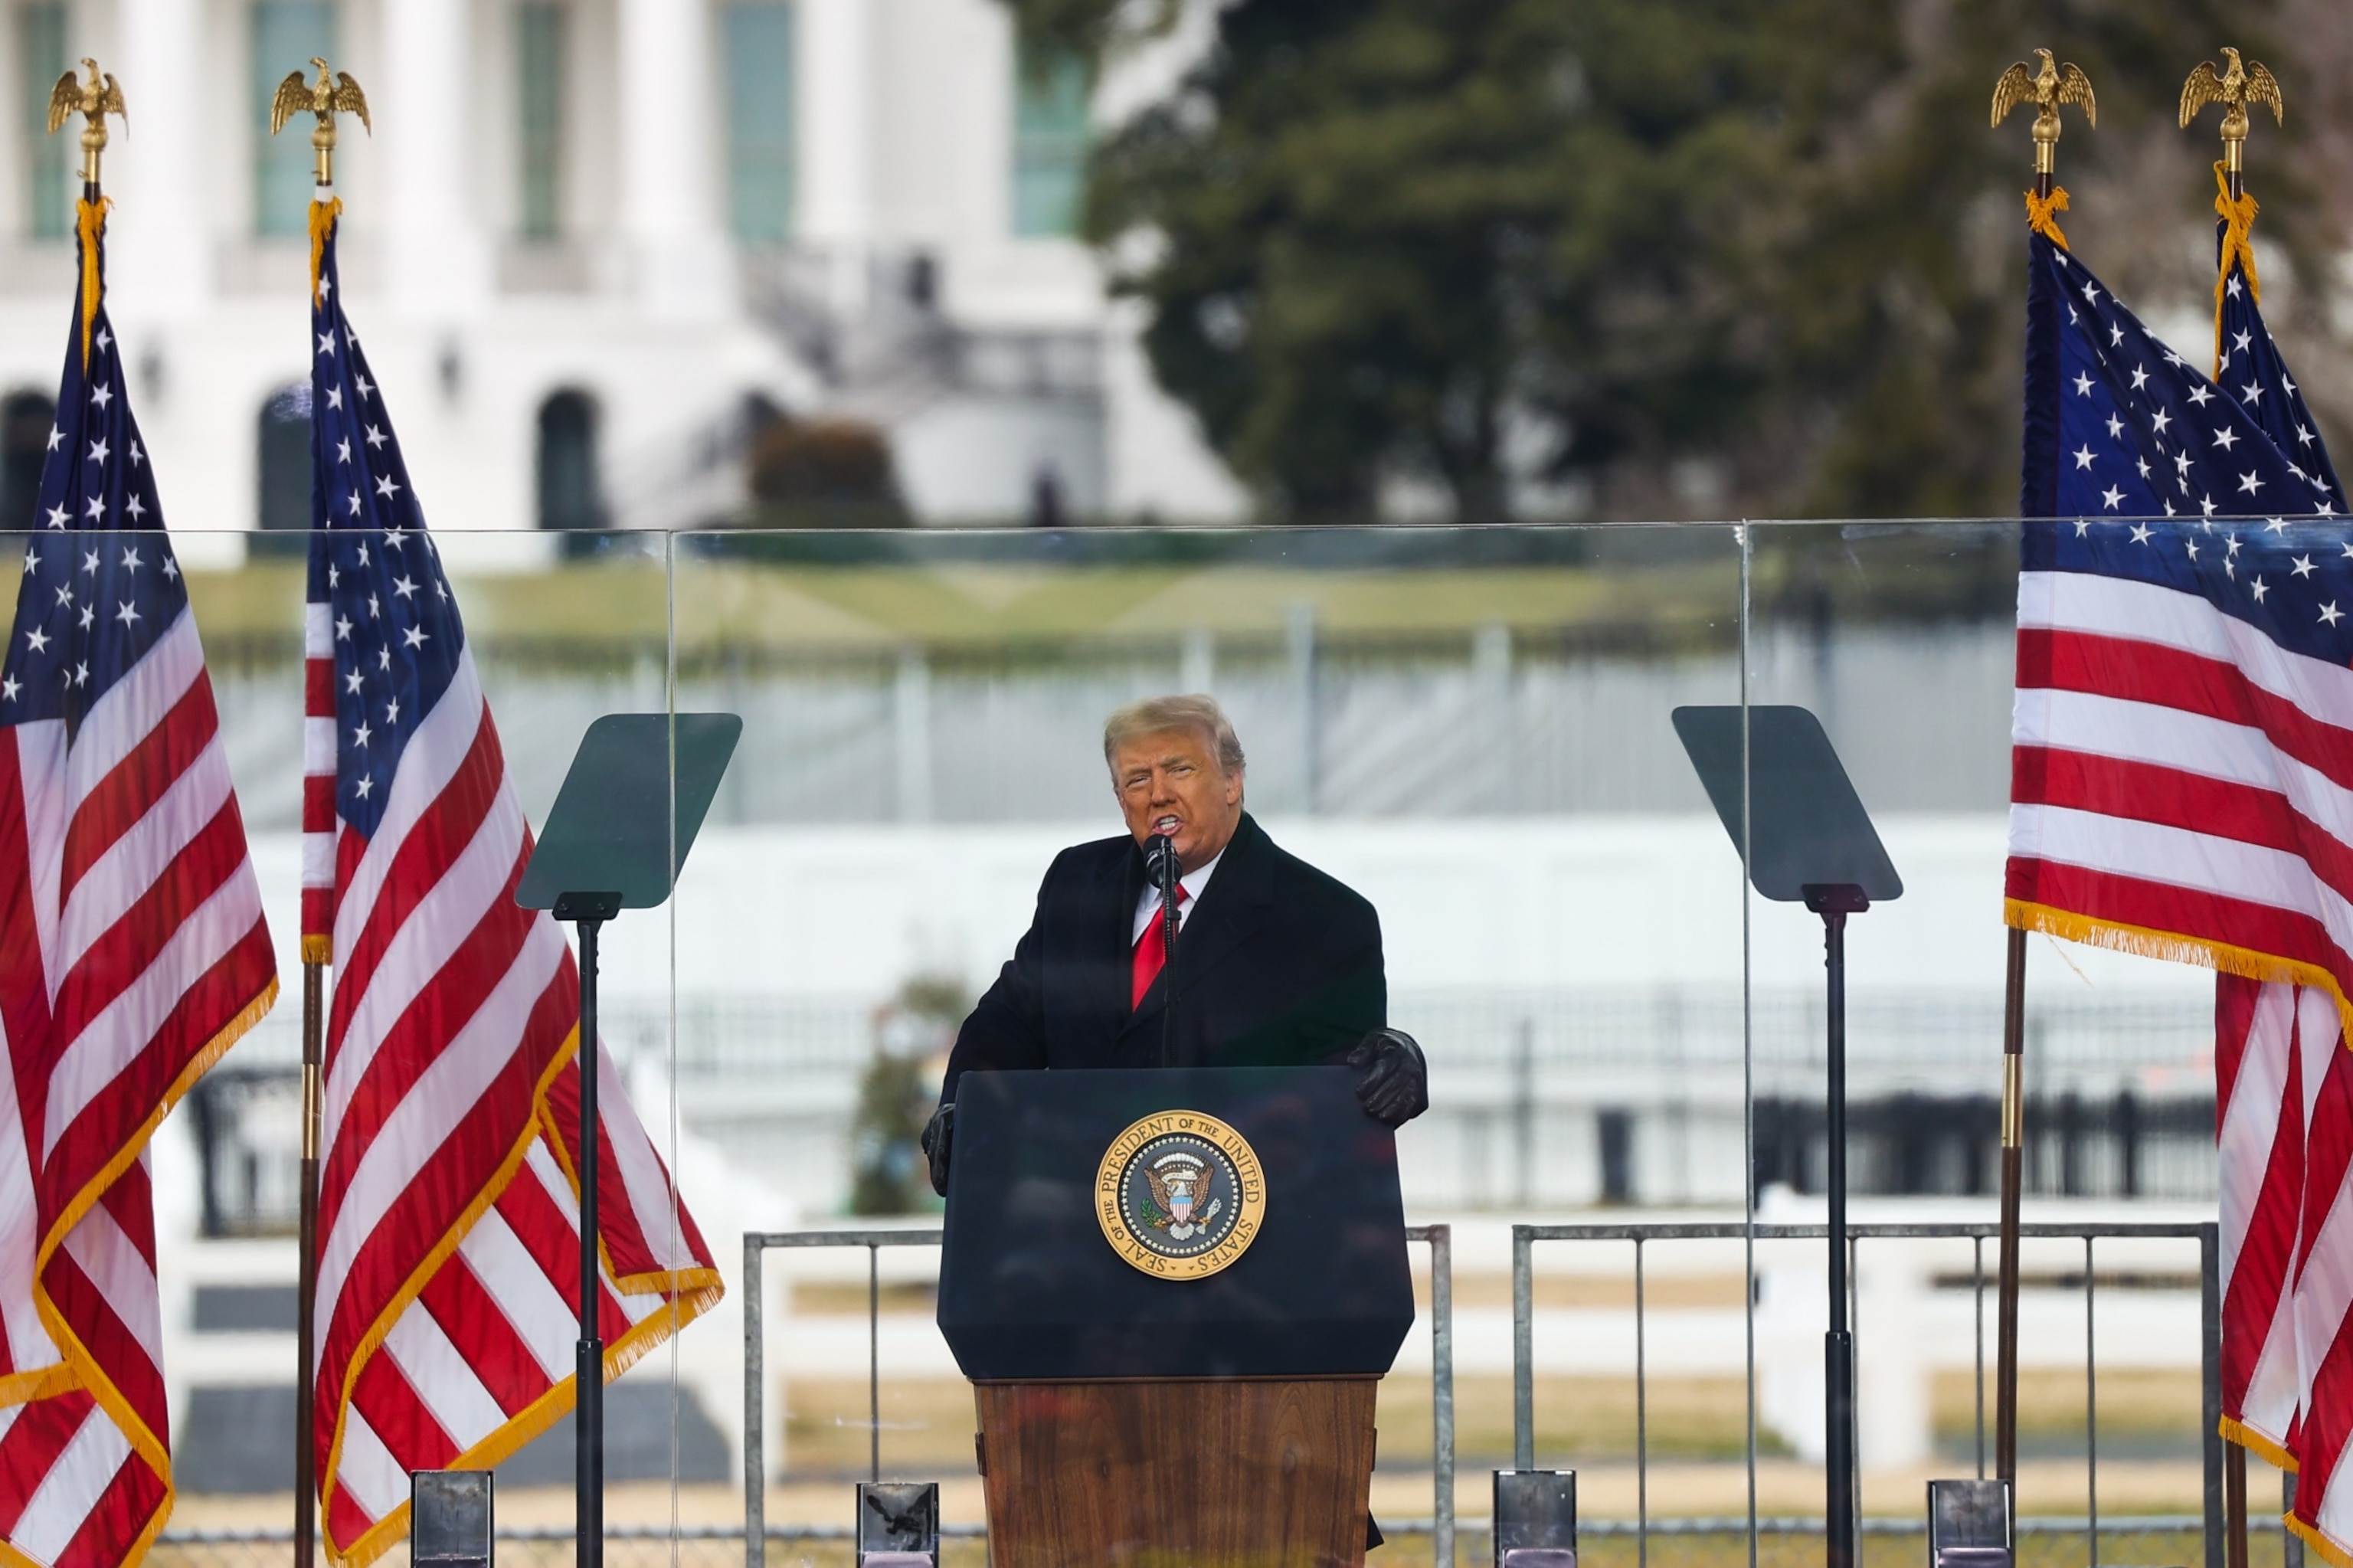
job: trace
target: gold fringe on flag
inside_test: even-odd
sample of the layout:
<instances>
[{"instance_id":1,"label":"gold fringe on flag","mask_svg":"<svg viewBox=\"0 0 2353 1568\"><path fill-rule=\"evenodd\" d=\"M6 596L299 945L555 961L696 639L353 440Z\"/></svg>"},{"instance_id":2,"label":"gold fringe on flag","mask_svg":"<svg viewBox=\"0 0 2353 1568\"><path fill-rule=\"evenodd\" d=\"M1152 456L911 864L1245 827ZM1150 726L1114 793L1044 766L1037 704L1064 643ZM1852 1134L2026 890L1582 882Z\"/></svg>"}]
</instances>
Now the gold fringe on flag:
<instances>
[{"instance_id":1,"label":"gold fringe on flag","mask_svg":"<svg viewBox=\"0 0 2353 1568\"><path fill-rule=\"evenodd\" d=\"M2243 268L2250 302L2260 304L2260 289L2250 236L2259 207L2253 196L2243 191L2234 201L2230 193L2230 180L2224 164L2219 161L2213 165L2219 185L2214 209L2224 221L2215 289L2215 376L2220 376L2223 353L2222 314L2228 281L2234 260Z\"/></svg>"},{"instance_id":2,"label":"gold fringe on flag","mask_svg":"<svg viewBox=\"0 0 2353 1568\"><path fill-rule=\"evenodd\" d=\"M82 366L87 370L94 321L100 302L100 244L111 201L101 196L94 202L85 197L77 201L79 239L80 253L80 337Z\"/></svg>"},{"instance_id":3,"label":"gold fringe on flag","mask_svg":"<svg viewBox=\"0 0 2353 1568\"><path fill-rule=\"evenodd\" d=\"M344 1370L322 1484L321 1510L323 1517L332 1505L355 1384L392 1328L520 1173L533 1146L545 1137L577 1200L578 1184L548 1105L548 1095L565 1067L581 1057L576 1022L534 1088L534 1112L496 1171L442 1237L425 1255L361 1339ZM723 1278L715 1268L689 1267L626 1277L617 1275L600 1233L598 1245L603 1275L624 1295L662 1291L673 1298L669 1309L650 1313L604 1351L605 1381L608 1383L716 1304L724 1295ZM569 1374L448 1465L450 1469L491 1468L538 1436L575 1407L577 1374ZM322 1541L329 1561L341 1568L366 1568L408 1534L409 1505L404 1500L348 1543L339 1543L329 1531ZM674 1175L669 1189L671 1202L681 1203ZM583 1069L596 1071L592 1056Z\"/></svg>"},{"instance_id":4,"label":"gold fringe on flag","mask_svg":"<svg viewBox=\"0 0 2353 1568\"><path fill-rule=\"evenodd\" d=\"M2220 1419L2218 1431L2224 1439L2254 1453L2284 1472L2294 1473L2299 1469L2298 1461L2273 1441L2232 1418L2226 1416Z\"/></svg>"},{"instance_id":5,"label":"gold fringe on flag","mask_svg":"<svg viewBox=\"0 0 2353 1568\"><path fill-rule=\"evenodd\" d=\"M2234 202L2230 196L2228 175L2220 161L2213 165L2218 180L2218 195L2214 205L2217 214L2225 220L2215 292L2218 307L2224 296L2226 281L2234 259L2244 267L2251 300L2260 304L2260 292L2255 259L2251 243L2251 231L2259 206L2251 194L2242 193Z\"/></svg>"},{"instance_id":6,"label":"gold fringe on flag","mask_svg":"<svg viewBox=\"0 0 2353 1568\"><path fill-rule=\"evenodd\" d=\"M310 271L311 296L314 305L322 302L321 287L323 249L326 240L332 233L343 208L343 203L339 197L327 202L313 201L309 207Z\"/></svg>"},{"instance_id":7,"label":"gold fringe on flag","mask_svg":"<svg viewBox=\"0 0 2353 1568\"><path fill-rule=\"evenodd\" d=\"M2353 1005L2348 1003L2334 974L2316 965L2208 939L2144 928L2019 899L2005 899L2003 922L2009 927L2137 956L2200 966L2261 982L2291 983L2327 991L2336 1001L2350 1050L2353 1046Z\"/></svg>"},{"instance_id":8,"label":"gold fringe on flag","mask_svg":"<svg viewBox=\"0 0 2353 1568\"><path fill-rule=\"evenodd\" d=\"M2030 229L2044 236L2063 250L2071 249L2056 221L2056 214L2069 209L2069 197L2064 188L2054 185L2048 198L2041 197L2031 188L2024 195Z\"/></svg>"},{"instance_id":9,"label":"gold fringe on flag","mask_svg":"<svg viewBox=\"0 0 2353 1568\"><path fill-rule=\"evenodd\" d=\"M2353 1568L2353 1558L2338 1544L2302 1520L2289 1514L2284 1520L2284 1525L2334 1568Z\"/></svg>"}]
</instances>

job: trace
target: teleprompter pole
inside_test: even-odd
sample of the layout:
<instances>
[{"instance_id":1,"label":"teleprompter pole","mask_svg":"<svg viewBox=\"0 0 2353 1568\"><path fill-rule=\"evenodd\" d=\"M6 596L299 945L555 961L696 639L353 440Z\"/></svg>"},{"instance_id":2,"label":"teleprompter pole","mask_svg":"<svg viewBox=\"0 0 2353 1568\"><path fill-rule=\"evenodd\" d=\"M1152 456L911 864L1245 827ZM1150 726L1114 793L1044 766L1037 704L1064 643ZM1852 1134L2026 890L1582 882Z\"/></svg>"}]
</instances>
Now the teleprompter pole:
<instances>
[{"instance_id":1,"label":"teleprompter pole","mask_svg":"<svg viewBox=\"0 0 2353 1568\"><path fill-rule=\"evenodd\" d=\"M2000 1236L1999 1240L1996 1462L1996 1477L2016 1486L2017 1396L2020 1266L2020 1220L2023 1170L2023 1067L2026 931L2014 927L2008 930L2003 1021L2003 1082L2001 1104Z\"/></svg>"},{"instance_id":2,"label":"teleprompter pole","mask_svg":"<svg viewBox=\"0 0 2353 1568\"><path fill-rule=\"evenodd\" d=\"M297 1568L310 1568L315 1560L317 1481L314 1446L316 1385L314 1314L317 1288L319 1161L322 1127L324 962L307 959L303 962L301 1167L297 1321L298 1377L296 1388L294 1562Z\"/></svg>"},{"instance_id":3,"label":"teleprompter pole","mask_svg":"<svg viewBox=\"0 0 2353 1568\"><path fill-rule=\"evenodd\" d=\"M627 908L652 908L666 901L742 732L736 715L667 713L606 715L589 725L513 895L516 904L577 927L579 1002L573 1065L580 1097L575 1170L578 1204L578 1323L574 1388L575 1456L575 1555L578 1568L599 1568L603 1556L603 1385L606 1370L600 1330L600 1076L603 1060L598 1045L598 945L602 927Z\"/></svg>"},{"instance_id":4,"label":"teleprompter pole","mask_svg":"<svg viewBox=\"0 0 2353 1568\"><path fill-rule=\"evenodd\" d=\"M585 916L577 920L580 948L580 998L578 1065L581 1118L578 1152L580 1233L580 1308L575 1365L576 1568L602 1568L602 1497L604 1434L602 1415L603 1352L597 1314L601 1293L598 1251L598 1140L596 1016L597 947L601 918Z\"/></svg>"},{"instance_id":5,"label":"teleprompter pole","mask_svg":"<svg viewBox=\"0 0 2353 1568\"><path fill-rule=\"evenodd\" d=\"M1741 851L1751 885L1768 900L1799 902L1823 921L1826 993L1828 1324L1824 1343L1826 1564L1831 1568L1859 1568L1854 1345L1850 1314L1851 1233L1848 1224L1845 930L1850 917L1903 895L1903 885L1820 720L1801 707L1743 703L1740 706L1680 707L1672 721L1725 826Z\"/></svg>"},{"instance_id":6,"label":"teleprompter pole","mask_svg":"<svg viewBox=\"0 0 2353 1568\"><path fill-rule=\"evenodd\" d=\"M1829 1327L1825 1339L1826 1491L1826 1562L1829 1568L1858 1568L1854 1346L1848 1316L1849 1284L1848 1270L1845 1044L1846 1022L1844 933L1848 916L1869 907L1862 888L1849 885L1809 885L1805 901L1822 919L1825 932L1827 1083L1827 1240L1829 1247Z\"/></svg>"}]
</instances>

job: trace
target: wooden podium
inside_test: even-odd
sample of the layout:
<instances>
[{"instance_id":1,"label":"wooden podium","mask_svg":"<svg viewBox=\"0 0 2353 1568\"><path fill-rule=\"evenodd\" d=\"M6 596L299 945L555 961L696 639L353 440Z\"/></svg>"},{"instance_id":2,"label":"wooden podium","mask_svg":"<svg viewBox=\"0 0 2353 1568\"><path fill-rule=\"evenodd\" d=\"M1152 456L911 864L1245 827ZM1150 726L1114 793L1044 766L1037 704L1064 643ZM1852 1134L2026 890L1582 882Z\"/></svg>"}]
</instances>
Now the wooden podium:
<instances>
[{"instance_id":1,"label":"wooden podium","mask_svg":"<svg viewBox=\"0 0 2353 1568\"><path fill-rule=\"evenodd\" d=\"M1024 1568L1091 1568L1121 1563L1356 1564L1365 1560L1377 1378L1180 1379L976 1383L979 1438L993 1563Z\"/></svg>"},{"instance_id":2,"label":"wooden podium","mask_svg":"<svg viewBox=\"0 0 2353 1568\"><path fill-rule=\"evenodd\" d=\"M940 1326L974 1386L993 1568L1338 1568L1365 1561L1376 1390L1414 1319L1392 1134L1362 1114L1345 1068L969 1074L961 1082L940 1297ZM1240 1252L1210 1273L1196 1259L1163 1260L1140 1244L1115 1245L1102 1211L1127 1201L1129 1223L1171 1216L1153 1202L1169 1190L1144 1176L1121 1190L1118 1167L1187 1160L1186 1128L1212 1126L1243 1154L1198 1184L1198 1207L1256 1185L1262 1199Z\"/></svg>"}]
</instances>

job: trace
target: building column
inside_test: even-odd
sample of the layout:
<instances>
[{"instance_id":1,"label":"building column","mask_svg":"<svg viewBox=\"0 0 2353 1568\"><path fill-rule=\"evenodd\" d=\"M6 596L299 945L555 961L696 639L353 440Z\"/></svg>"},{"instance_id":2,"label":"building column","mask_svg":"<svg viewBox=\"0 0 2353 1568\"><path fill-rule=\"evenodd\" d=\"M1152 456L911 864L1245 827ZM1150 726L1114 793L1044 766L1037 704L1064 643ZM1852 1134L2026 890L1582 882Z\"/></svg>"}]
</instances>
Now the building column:
<instances>
[{"instance_id":1,"label":"building column","mask_svg":"<svg viewBox=\"0 0 2353 1568\"><path fill-rule=\"evenodd\" d=\"M798 0L795 92L800 110L796 230L798 240L828 257L826 289L832 310L846 319L864 312L869 279L864 260L873 240L872 5L870 0Z\"/></svg>"},{"instance_id":2,"label":"building column","mask_svg":"<svg viewBox=\"0 0 2353 1568\"><path fill-rule=\"evenodd\" d=\"M120 60L103 62L119 73L137 141L130 142L116 123L104 170L108 191L124 196L110 223L110 296L127 307L117 314L154 321L183 319L201 313L211 293L215 246L224 232L224 216L206 205L202 73L207 58L203 0L121 0L115 30ZM81 123L78 117L57 136L74 140Z\"/></svg>"},{"instance_id":3,"label":"building column","mask_svg":"<svg viewBox=\"0 0 2353 1568\"><path fill-rule=\"evenodd\" d=\"M408 317L444 322L470 313L486 302L491 288L491 247L477 207L479 143L467 0L397 0L381 6L380 48L385 72L379 113L392 132L379 142L385 196L383 225L390 293L396 309Z\"/></svg>"},{"instance_id":4,"label":"building column","mask_svg":"<svg viewBox=\"0 0 2353 1568\"><path fill-rule=\"evenodd\" d=\"M871 0L799 0L796 99L802 106L798 229L807 238L830 244L863 242L871 238L872 22Z\"/></svg>"},{"instance_id":5,"label":"building column","mask_svg":"<svg viewBox=\"0 0 2353 1568\"><path fill-rule=\"evenodd\" d=\"M618 0L624 228L633 250L640 302L655 314L675 317L721 315L733 307L733 280L718 214L716 164L723 154L716 130L724 88L712 42L709 0Z\"/></svg>"}]
</instances>

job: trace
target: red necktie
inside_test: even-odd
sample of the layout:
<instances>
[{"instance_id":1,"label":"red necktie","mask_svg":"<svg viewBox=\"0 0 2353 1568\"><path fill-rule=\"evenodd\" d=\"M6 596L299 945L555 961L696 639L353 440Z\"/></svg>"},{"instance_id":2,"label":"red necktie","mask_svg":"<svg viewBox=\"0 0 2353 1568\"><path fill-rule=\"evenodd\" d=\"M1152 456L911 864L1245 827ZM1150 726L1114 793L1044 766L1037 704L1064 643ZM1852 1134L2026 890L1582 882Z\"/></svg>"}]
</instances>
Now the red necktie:
<instances>
[{"instance_id":1,"label":"red necktie","mask_svg":"<svg viewBox=\"0 0 2353 1568\"><path fill-rule=\"evenodd\" d=\"M1132 970L1132 1010L1139 1008L1145 995L1166 964L1165 908L1155 907L1154 916L1134 946ZM1180 883L1177 888L1177 904L1180 910L1189 901L1190 894Z\"/></svg>"}]
</instances>

